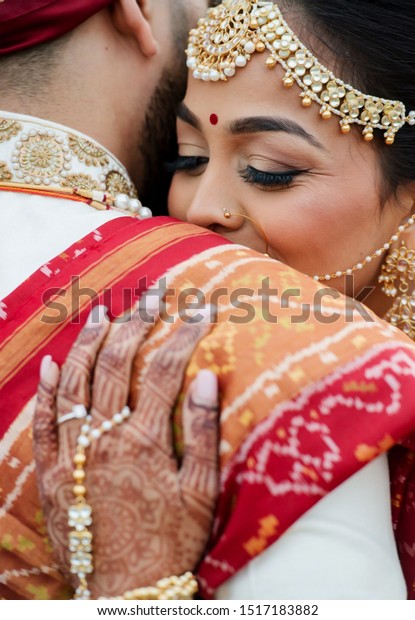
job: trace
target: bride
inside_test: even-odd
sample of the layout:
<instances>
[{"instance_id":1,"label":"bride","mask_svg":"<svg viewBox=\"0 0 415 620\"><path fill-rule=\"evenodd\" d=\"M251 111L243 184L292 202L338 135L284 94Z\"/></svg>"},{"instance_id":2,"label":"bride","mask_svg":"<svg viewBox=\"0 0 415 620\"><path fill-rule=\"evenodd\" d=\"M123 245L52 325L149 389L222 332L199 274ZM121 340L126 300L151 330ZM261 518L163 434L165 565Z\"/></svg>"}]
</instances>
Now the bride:
<instances>
[{"instance_id":1,"label":"bride","mask_svg":"<svg viewBox=\"0 0 415 620\"><path fill-rule=\"evenodd\" d=\"M169 201L170 215L213 230L234 242L247 245L359 299L414 338L415 328L415 298L409 294L414 273L415 258L412 229L415 195L414 184L415 120L415 92L413 79L408 79L407 66L414 53L409 27L407 44L405 12L414 17L407 2L388 3L382 10L366 2L350 3L303 2L295 0L283 3L284 17L277 6L259 2L254 11L251 2L224 2L228 8L212 9L210 18L191 34L187 55L191 72L186 96L178 111L179 158L170 166L174 174ZM250 10L250 26L239 44L236 16ZM392 31L396 19L399 39L386 47L385 31ZM203 46L207 36L224 54Z\"/></svg>"}]
</instances>

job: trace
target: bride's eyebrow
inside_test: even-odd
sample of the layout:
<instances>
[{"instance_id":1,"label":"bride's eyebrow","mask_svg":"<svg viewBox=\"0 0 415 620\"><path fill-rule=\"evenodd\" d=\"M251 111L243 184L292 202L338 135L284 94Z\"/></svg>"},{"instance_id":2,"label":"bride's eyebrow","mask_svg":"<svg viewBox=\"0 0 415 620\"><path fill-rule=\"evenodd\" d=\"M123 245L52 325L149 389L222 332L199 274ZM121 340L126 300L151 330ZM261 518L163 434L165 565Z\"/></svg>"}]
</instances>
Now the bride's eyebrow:
<instances>
[{"instance_id":1,"label":"bride's eyebrow","mask_svg":"<svg viewBox=\"0 0 415 620\"><path fill-rule=\"evenodd\" d=\"M200 121L196 115L188 108L184 102L181 102L178 106L176 114L179 119L186 123L190 125L199 131L201 131L201 125Z\"/></svg>"},{"instance_id":2,"label":"bride's eyebrow","mask_svg":"<svg viewBox=\"0 0 415 620\"><path fill-rule=\"evenodd\" d=\"M230 123L230 131L232 135L251 134L265 132L285 132L303 139L313 146L322 150L326 150L324 146L311 134L306 131L301 125L290 119L279 117L260 116L258 117L250 117L238 119Z\"/></svg>"},{"instance_id":3,"label":"bride's eyebrow","mask_svg":"<svg viewBox=\"0 0 415 620\"><path fill-rule=\"evenodd\" d=\"M256 117L248 117L235 120L230 123L229 130L232 135L237 135L267 132L284 132L299 137L307 142L312 146L321 150L327 150L317 139L317 138L308 132L300 125L293 120L281 117L260 116ZM187 106L184 102L181 102L177 109L177 115L179 119L193 127L201 132L201 123L199 119Z\"/></svg>"}]
</instances>

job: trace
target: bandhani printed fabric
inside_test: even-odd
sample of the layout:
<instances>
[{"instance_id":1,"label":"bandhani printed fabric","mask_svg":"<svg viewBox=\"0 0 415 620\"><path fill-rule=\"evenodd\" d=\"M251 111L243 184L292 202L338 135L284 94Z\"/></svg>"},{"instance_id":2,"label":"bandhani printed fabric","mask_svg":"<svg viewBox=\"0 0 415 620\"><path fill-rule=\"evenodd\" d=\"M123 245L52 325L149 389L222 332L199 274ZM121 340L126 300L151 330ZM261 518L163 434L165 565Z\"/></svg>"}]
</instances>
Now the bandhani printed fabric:
<instances>
[{"instance_id":1,"label":"bandhani printed fabric","mask_svg":"<svg viewBox=\"0 0 415 620\"><path fill-rule=\"evenodd\" d=\"M238 246L225 246L209 250L170 270L167 281L169 290L176 291L167 308L168 314L175 315L183 308L177 293L184 288L218 307L218 322L198 347L188 368L185 389L201 368L210 368L219 376L221 395L221 489L213 532L208 551L199 568L199 578L204 598L211 598L218 587L274 542L303 514L326 494L382 453L392 450L394 525L410 598L415 598L415 535L414 452L415 407L412 394L415 380L414 345L401 334L372 315L365 314L360 306L319 285L282 264ZM140 382L157 348L179 325L166 323L157 328L145 346L137 363L136 371ZM176 416L180 447L180 406ZM264 305L265 284L270 293Z\"/></svg>"},{"instance_id":2,"label":"bandhani printed fabric","mask_svg":"<svg viewBox=\"0 0 415 620\"><path fill-rule=\"evenodd\" d=\"M54 563L38 498L32 449L32 420L41 358L50 352L58 363L62 364L86 319L91 307L91 295L95 295L95 303L106 303L112 316L118 316L128 309L146 288L161 277L172 264L186 260L196 252L224 244L225 240L214 234L167 218L154 218L142 223L130 218L120 218L106 224L81 240L39 270L0 304L0 599L54 599L71 598L72 592L65 584Z\"/></svg>"},{"instance_id":3,"label":"bandhani printed fabric","mask_svg":"<svg viewBox=\"0 0 415 620\"><path fill-rule=\"evenodd\" d=\"M3 408L0 425L0 596L7 598L64 598L70 595L54 565L37 499L31 441L31 426L40 359L48 352L61 364L85 320L90 304L86 289L97 291L96 301L107 302L114 317L130 306L143 290L167 272L168 295L166 313L177 317L194 297L218 308L209 335L199 343L187 368L183 393L200 368L212 368L219 377L221 396L221 488L210 545L198 571L203 597L213 597L215 589L280 537L307 509L378 455L389 450L392 463L394 522L410 599L415 597L413 457L415 366L415 347L403 334L364 313L347 300L326 294L320 285L277 262L242 247L230 245L216 235L167 218L159 218L143 223L123 218L107 224L46 265L3 302L0 312L0 398ZM182 323L159 320L136 361L135 375L139 383L157 349ZM181 444L181 398L176 413L176 439L179 452ZM63 320L53 321L59 299ZM73 302L83 290L79 305Z\"/></svg>"}]
</instances>

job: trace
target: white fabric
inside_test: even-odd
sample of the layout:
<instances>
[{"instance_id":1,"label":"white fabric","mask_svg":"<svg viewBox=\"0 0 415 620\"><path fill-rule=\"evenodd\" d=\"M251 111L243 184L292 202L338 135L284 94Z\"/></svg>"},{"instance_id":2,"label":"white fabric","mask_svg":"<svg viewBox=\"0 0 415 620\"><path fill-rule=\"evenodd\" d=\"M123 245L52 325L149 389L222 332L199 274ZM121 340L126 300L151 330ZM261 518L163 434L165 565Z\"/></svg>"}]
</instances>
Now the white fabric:
<instances>
[{"instance_id":1,"label":"white fabric","mask_svg":"<svg viewBox=\"0 0 415 620\"><path fill-rule=\"evenodd\" d=\"M7 192L0 192L0 300L6 296L35 271L83 237L108 221L123 216L119 213L111 211L98 211L86 204L60 199Z\"/></svg>"},{"instance_id":2,"label":"white fabric","mask_svg":"<svg viewBox=\"0 0 415 620\"><path fill-rule=\"evenodd\" d=\"M58 124L37 118L0 111L0 182L46 186L58 191L76 186L117 194L123 191L133 196L135 189L125 169L119 161L101 145L81 133ZM106 222L124 215L118 211L98 211L86 204L62 199L12 192L0 191L0 300L12 292L23 280L78 240Z\"/></svg>"},{"instance_id":3,"label":"white fabric","mask_svg":"<svg viewBox=\"0 0 415 620\"><path fill-rule=\"evenodd\" d=\"M221 587L216 594L216 599L277 600L326 600L330 599L403 600L407 598L406 588L396 549L391 524L389 479L387 458L383 455L364 468L324 498L290 528L278 541L252 561Z\"/></svg>"},{"instance_id":4,"label":"white fabric","mask_svg":"<svg viewBox=\"0 0 415 620\"><path fill-rule=\"evenodd\" d=\"M382 457L368 466L321 501L305 515L274 545L255 559L217 591L217 599L406 599L406 592L393 538L390 512L389 481L386 457ZM4 298L36 270L81 238L106 222L122 215L114 212L99 212L85 204L60 199L5 192L0 192L0 299ZM0 143L0 164L7 159L6 145ZM53 124L54 131L77 133ZM109 155L114 169L120 170L120 164ZM0 322L7 309L0 302ZM88 173L95 175L101 171L88 168ZM20 122L32 120L27 117L16 117ZM44 121L34 118L33 123L46 125Z\"/></svg>"}]
</instances>

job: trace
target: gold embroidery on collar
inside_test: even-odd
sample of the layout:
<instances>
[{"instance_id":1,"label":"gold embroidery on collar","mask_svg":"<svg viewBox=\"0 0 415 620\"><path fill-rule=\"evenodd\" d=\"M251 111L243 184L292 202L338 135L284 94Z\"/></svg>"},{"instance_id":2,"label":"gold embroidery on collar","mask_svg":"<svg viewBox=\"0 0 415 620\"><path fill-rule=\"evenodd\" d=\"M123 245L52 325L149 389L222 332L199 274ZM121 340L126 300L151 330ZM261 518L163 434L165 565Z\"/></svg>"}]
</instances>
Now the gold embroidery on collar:
<instances>
[{"instance_id":1,"label":"gold embroidery on collar","mask_svg":"<svg viewBox=\"0 0 415 620\"><path fill-rule=\"evenodd\" d=\"M17 171L17 176L24 179L26 183L35 182L47 184L53 181L59 182L62 174L70 165L66 161L66 155L68 155L68 147L66 147L54 137L33 131L28 135L22 136L14 151L12 160Z\"/></svg>"},{"instance_id":2,"label":"gold embroidery on collar","mask_svg":"<svg viewBox=\"0 0 415 620\"><path fill-rule=\"evenodd\" d=\"M33 118L26 119L0 112L0 181L4 183L13 182L19 184L75 189L83 191L112 192L115 196L126 193L130 199L137 198L137 192L123 166L101 145L95 144L93 140L66 129L66 127L48 126L46 122Z\"/></svg>"},{"instance_id":3,"label":"gold embroidery on collar","mask_svg":"<svg viewBox=\"0 0 415 620\"><path fill-rule=\"evenodd\" d=\"M12 178L12 174L9 168L6 163L7 162L0 162L0 182L7 182L11 180Z\"/></svg>"},{"instance_id":4,"label":"gold embroidery on collar","mask_svg":"<svg viewBox=\"0 0 415 620\"><path fill-rule=\"evenodd\" d=\"M0 118L0 143L6 142L16 135L22 130L22 126L19 122Z\"/></svg>"},{"instance_id":5,"label":"gold embroidery on collar","mask_svg":"<svg viewBox=\"0 0 415 620\"><path fill-rule=\"evenodd\" d=\"M104 166L109 165L110 161L106 152L88 140L79 136L69 135L69 145L73 154L83 163L88 166Z\"/></svg>"},{"instance_id":6,"label":"gold embroidery on collar","mask_svg":"<svg viewBox=\"0 0 415 620\"><path fill-rule=\"evenodd\" d=\"M126 178L123 175L116 171L110 171L107 175L105 180L106 190L115 195L122 194L130 194L131 190L130 184Z\"/></svg>"},{"instance_id":7,"label":"gold embroidery on collar","mask_svg":"<svg viewBox=\"0 0 415 620\"><path fill-rule=\"evenodd\" d=\"M60 183L64 187L83 189L92 191L101 189L99 182L95 181L91 176L83 173L77 174L70 174Z\"/></svg>"}]
</instances>

